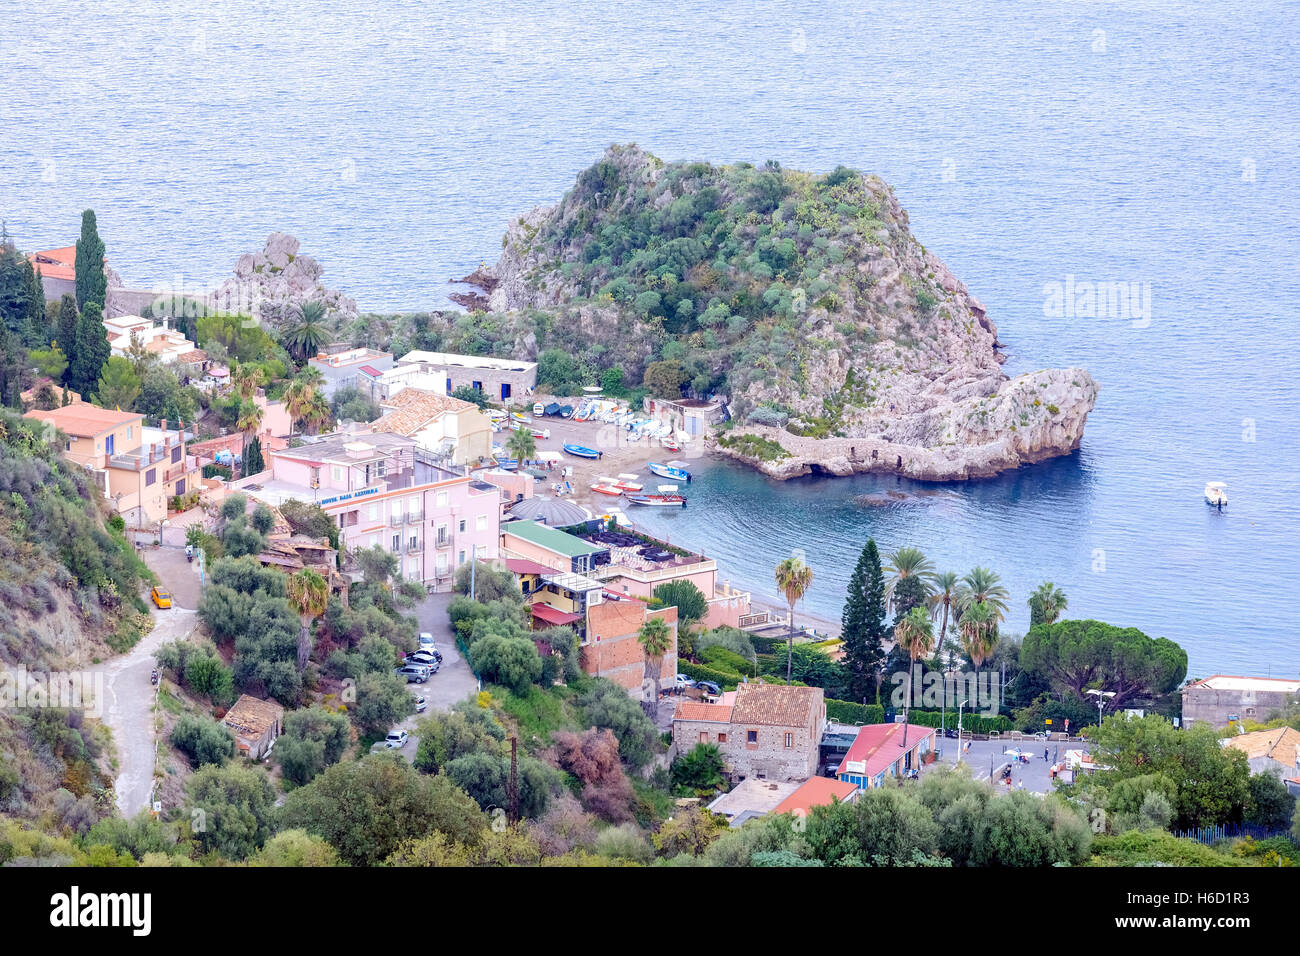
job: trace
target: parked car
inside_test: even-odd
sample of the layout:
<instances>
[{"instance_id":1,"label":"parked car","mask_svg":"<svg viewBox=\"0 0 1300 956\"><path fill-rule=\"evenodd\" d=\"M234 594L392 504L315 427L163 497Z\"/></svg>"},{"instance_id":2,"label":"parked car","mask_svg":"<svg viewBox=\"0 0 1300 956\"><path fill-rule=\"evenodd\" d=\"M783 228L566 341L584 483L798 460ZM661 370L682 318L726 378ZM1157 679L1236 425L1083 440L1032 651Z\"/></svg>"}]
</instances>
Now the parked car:
<instances>
[{"instance_id":1,"label":"parked car","mask_svg":"<svg viewBox=\"0 0 1300 956\"><path fill-rule=\"evenodd\" d=\"M432 651L436 650L436 643L432 634L428 632L421 632L419 636L419 649L424 650Z\"/></svg>"},{"instance_id":2,"label":"parked car","mask_svg":"<svg viewBox=\"0 0 1300 956\"><path fill-rule=\"evenodd\" d=\"M693 686L703 691L711 696L720 696L721 690L719 686L715 683L702 680L694 682Z\"/></svg>"},{"instance_id":3,"label":"parked car","mask_svg":"<svg viewBox=\"0 0 1300 956\"><path fill-rule=\"evenodd\" d=\"M172 608L172 597L166 589L159 587L153 587L150 595L151 599L156 606L161 609Z\"/></svg>"},{"instance_id":4,"label":"parked car","mask_svg":"<svg viewBox=\"0 0 1300 956\"><path fill-rule=\"evenodd\" d=\"M423 713L427 708L426 697L420 696L415 699L415 713Z\"/></svg>"},{"instance_id":5,"label":"parked car","mask_svg":"<svg viewBox=\"0 0 1300 956\"><path fill-rule=\"evenodd\" d=\"M437 673L441 662L441 656L427 653L428 652L416 652L406 656L404 663L408 665L416 665L428 667L431 673Z\"/></svg>"},{"instance_id":6,"label":"parked car","mask_svg":"<svg viewBox=\"0 0 1300 956\"><path fill-rule=\"evenodd\" d=\"M386 749L399 749L405 746L408 740L408 733L405 731L392 731L387 736L385 740Z\"/></svg>"},{"instance_id":7,"label":"parked car","mask_svg":"<svg viewBox=\"0 0 1300 956\"><path fill-rule=\"evenodd\" d=\"M422 665L414 664L410 665L405 665L396 669L395 673L400 676L404 676L408 683L414 682L419 683L423 683L427 681L430 673L429 668Z\"/></svg>"},{"instance_id":8,"label":"parked car","mask_svg":"<svg viewBox=\"0 0 1300 956\"><path fill-rule=\"evenodd\" d=\"M674 684L674 689L679 692L688 688L694 686L694 681L686 675L679 673L675 675Z\"/></svg>"}]
</instances>

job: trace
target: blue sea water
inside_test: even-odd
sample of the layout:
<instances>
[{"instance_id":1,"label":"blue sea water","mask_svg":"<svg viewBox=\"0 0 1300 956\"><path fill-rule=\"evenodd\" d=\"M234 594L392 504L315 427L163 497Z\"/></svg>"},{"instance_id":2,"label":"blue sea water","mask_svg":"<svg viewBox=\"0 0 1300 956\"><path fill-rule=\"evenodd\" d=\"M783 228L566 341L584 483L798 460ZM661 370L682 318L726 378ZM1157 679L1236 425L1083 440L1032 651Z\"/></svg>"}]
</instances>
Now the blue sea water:
<instances>
[{"instance_id":1,"label":"blue sea water","mask_svg":"<svg viewBox=\"0 0 1300 956\"><path fill-rule=\"evenodd\" d=\"M858 507L853 496L912 484L893 479L805 480L782 485L726 464L707 467L685 512L646 516L657 529L722 559L732 581L767 590L773 563L793 547L804 547L817 575L807 609L835 618L853 558L869 533L886 549L915 544L946 570L989 564L1013 590L1011 630L1024 630L1026 593L1046 578L1068 591L1071 611L1171 637L1189 649L1193 672L1299 673L1300 401L1296 384L1300 245L1300 20L1294 3L1050 2L876 3L412 3L160 2L29 4L0 0L0 58L9 91L0 114L0 215L24 249L71 244L82 208L95 208L112 263L131 285L211 285L274 230L292 232L327 269L325 279L373 310L444 306L450 278L496 258L507 218L556 198L609 142L635 142L665 158L765 162L821 172L841 163L879 174L894 186L917 234L985 303L1011 356L1006 371L1086 365L1103 389L1077 454L904 505ZM1047 318L1044 286L1067 279L1148 284L1150 324L1117 318ZM1230 509L1216 514L1200 498L1206 479L1229 482Z\"/></svg>"}]
</instances>

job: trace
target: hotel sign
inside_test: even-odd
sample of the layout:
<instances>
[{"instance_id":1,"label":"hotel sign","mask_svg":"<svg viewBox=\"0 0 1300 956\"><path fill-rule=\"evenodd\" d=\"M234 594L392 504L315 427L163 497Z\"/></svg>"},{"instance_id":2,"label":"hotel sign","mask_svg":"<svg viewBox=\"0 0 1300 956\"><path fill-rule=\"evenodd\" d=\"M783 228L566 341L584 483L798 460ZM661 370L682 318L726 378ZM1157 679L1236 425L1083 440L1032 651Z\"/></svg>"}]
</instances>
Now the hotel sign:
<instances>
[{"instance_id":1,"label":"hotel sign","mask_svg":"<svg viewBox=\"0 0 1300 956\"><path fill-rule=\"evenodd\" d=\"M375 488L363 489L341 495L319 500L318 503L321 507L325 506L340 503L360 498L378 493L379 489Z\"/></svg>"}]
</instances>

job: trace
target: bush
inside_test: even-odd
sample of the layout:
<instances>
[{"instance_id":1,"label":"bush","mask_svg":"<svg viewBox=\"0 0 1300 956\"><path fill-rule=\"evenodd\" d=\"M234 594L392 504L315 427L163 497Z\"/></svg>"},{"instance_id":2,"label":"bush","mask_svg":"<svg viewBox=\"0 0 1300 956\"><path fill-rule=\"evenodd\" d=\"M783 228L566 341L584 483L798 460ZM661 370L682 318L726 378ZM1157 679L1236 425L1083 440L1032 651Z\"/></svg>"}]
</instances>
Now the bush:
<instances>
[{"instance_id":1,"label":"bush","mask_svg":"<svg viewBox=\"0 0 1300 956\"><path fill-rule=\"evenodd\" d=\"M527 638L489 635L472 644L470 650L470 663L475 672L481 675L484 680L504 686L517 694L523 694L530 684L540 679L542 675L542 664L535 644Z\"/></svg>"},{"instance_id":2,"label":"bush","mask_svg":"<svg viewBox=\"0 0 1300 956\"><path fill-rule=\"evenodd\" d=\"M187 756L195 768L210 764L220 766L234 755L236 742L225 726L209 718L185 716L178 721L171 734L171 742Z\"/></svg>"},{"instance_id":3,"label":"bush","mask_svg":"<svg viewBox=\"0 0 1300 956\"><path fill-rule=\"evenodd\" d=\"M624 688L604 678L596 678L579 701L587 723L598 728L609 728L619 742L619 753L626 765L637 769L644 767L653 755L658 735L656 729L639 704L630 697Z\"/></svg>"},{"instance_id":4,"label":"bush","mask_svg":"<svg viewBox=\"0 0 1300 956\"><path fill-rule=\"evenodd\" d=\"M827 699L826 703L828 719L841 723L853 725L875 724L884 722L884 710L881 705L873 704L866 705L842 700Z\"/></svg>"},{"instance_id":5,"label":"bush","mask_svg":"<svg viewBox=\"0 0 1300 956\"><path fill-rule=\"evenodd\" d=\"M691 750L679 755L673 762L670 771L673 785L695 791L716 789L723 784L724 761L719 747L715 744L697 743Z\"/></svg>"}]
</instances>

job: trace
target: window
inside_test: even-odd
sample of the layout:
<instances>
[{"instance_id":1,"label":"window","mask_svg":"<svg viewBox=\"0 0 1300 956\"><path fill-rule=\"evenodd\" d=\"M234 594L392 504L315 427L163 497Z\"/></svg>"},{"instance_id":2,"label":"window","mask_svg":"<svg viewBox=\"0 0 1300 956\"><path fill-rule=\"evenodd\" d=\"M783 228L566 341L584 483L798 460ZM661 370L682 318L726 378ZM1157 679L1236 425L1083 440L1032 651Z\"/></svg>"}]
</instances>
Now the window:
<instances>
[{"instance_id":1,"label":"window","mask_svg":"<svg viewBox=\"0 0 1300 956\"><path fill-rule=\"evenodd\" d=\"M368 504L368 519L372 521L379 519L379 506L378 502L372 502Z\"/></svg>"},{"instance_id":2,"label":"window","mask_svg":"<svg viewBox=\"0 0 1300 956\"><path fill-rule=\"evenodd\" d=\"M442 491L437 493L436 501L437 507L446 507L448 502L448 496L446 491Z\"/></svg>"},{"instance_id":3,"label":"window","mask_svg":"<svg viewBox=\"0 0 1300 956\"><path fill-rule=\"evenodd\" d=\"M708 743L708 733L705 731L699 731L699 743L704 744Z\"/></svg>"},{"instance_id":4,"label":"window","mask_svg":"<svg viewBox=\"0 0 1300 956\"><path fill-rule=\"evenodd\" d=\"M399 553L401 549L401 538L400 534L394 534L392 537L392 551L395 553Z\"/></svg>"},{"instance_id":5,"label":"window","mask_svg":"<svg viewBox=\"0 0 1300 956\"><path fill-rule=\"evenodd\" d=\"M465 563L466 557L465 551L461 550L458 554L458 564L462 564Z\"/></svg>"},{"instance_id":6,"label":"window","mask_svg":"<svg viewBox=\"0 0 1300 956\"><path fill-rule=\"evenodd\" d=\"M129 441L133 438L133 426L127 426L126 436Z\"/></svg>"},{"instance_id":7,"label":"window","mask_svg":"<svg viewBox=\"0 0 1300 956\"><path fill-rule=\"evenodd\" d=\"M793 733L785 733L785 748L789 749L793 748Z\"/></svg>"},{"instance_id":8,"label":"window","mask_svg":"<svg viewBox=\"0 0 1300 956\"><path fill-rule=\"evenodd\" d=\"M758 732L755 730L747 730L747 743L752 744L756 744L758 741Z\"/></svg>"},{"instance_id":9,"label":"window","mask_svg":"<svg viewBox=\"0 0 1300 956\"><path fill-rule=\"evenodd\" d=\"M727 743L727 733L721 731L718 735L718 743Z\"/></svg>"},{"instance_id":10,"label":"window","mask_svg":"<svg viewBox=\"0 0 1300 956\"><path fill-rule=\"evenodd\" d=\"M343 477L343 470L341 466L335 465L331 467L331 472L332 480L337 481L341 481Z\"/></svg>"},{"instance_id":11,"label":"window","mask_svg":"<svg viewBox=\"0 0 1300 956\"><path fill-rule=\"evenodd\" d=\"M476 518L476 531L484 531L487 527L487 515L478 515Z\"/></svg>"},{"instance_id":12,"label":"window","mask_svg":"<svg viewBox=\"0 0 1300 956\"><path fill-rule=\"evenodd\" d=\"M156 481L156 469L151 469L146 472L145 479L146 486L154 484Z\"/></svg>"},{"instance_id":13,"label":"window","mask_svg":"<svg viewBox=\"0 0 1300 956\"><path fill-rule=\"evenodd\" d=\"M407 512L413 515L419 513L420 509L420 496L412 496L407 498Z\"/></svg>"},{"instance_id":14,"label":"window","mask_svg":"<svg viewBox=\"0 0 1300 956\"><path fill-rule=\"evenodd\" d=\"M106 453L111 456L115 453L115 436L111 434L107 436L106 443Z\"/></svg>"},{"instance_id":15,"label":"window","mask_svg":"<svg viewBox=\"0 0 1300 956\"><path fill-rule=\"evenodd\" d=\"M464 533L466 530L466 522L463 518L459 522L459 532Z\"/></svg>"},{"instance_id":16,"label":"window","mask_svg":"<svg viewBox=\"0 0 1300 956\"><path fill-rule=\"evenodd\" d=\"M181 456L182 448L179 444L172 449L172 455L171 459L173 463L179 462Z\"/></svg>"},{"instance_id":17,"label":"window","mask_svg":"<svg viewBox=\"0 0 1300 956\"><path fill-rule=\"evenodd\" d=\"M67 440L69 441L65 441L65 452L70 452L71 450L72 444L71 440Z\"/></svg>"}]
</instances>

